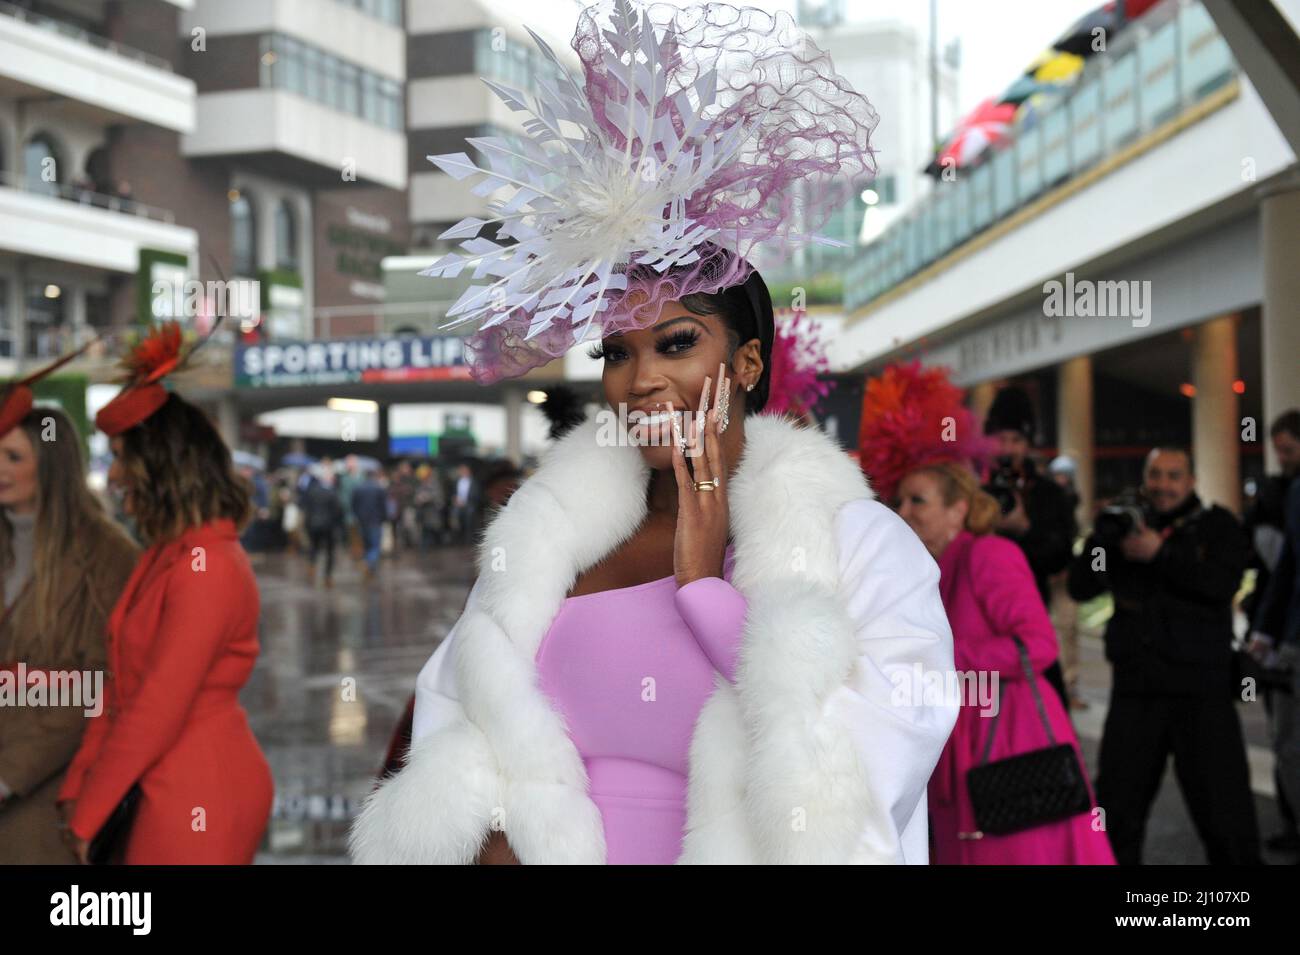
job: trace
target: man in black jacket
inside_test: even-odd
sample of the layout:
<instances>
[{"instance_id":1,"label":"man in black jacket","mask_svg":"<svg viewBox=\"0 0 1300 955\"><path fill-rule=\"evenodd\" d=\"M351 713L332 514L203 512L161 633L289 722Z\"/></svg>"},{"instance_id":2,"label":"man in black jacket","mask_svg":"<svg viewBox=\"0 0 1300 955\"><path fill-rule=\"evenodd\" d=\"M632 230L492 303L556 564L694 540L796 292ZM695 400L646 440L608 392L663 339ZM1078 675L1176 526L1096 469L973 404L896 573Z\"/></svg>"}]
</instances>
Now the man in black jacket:
<instances>
[{"instance_id":1,"label":"man in black jacket","mask_svg":"<svg viewBox=\"0 0 1300 955\"><path fill-rule=\"evenodd\" d=\"M326 588L332 587L335 545L344 523L343 508L336 489L337 479L331 462L326 459L318 468L310 483L300 493L305 526L310 540L311 578L314 584L317 578L318 558L322 551L325 557L324 582Z\"/></svg>"},{"instance_id":2,"label":"man in black jacket","mask_svg":"<svg viewBox=\"0 0 1300 955\"><path fill-rule=\"evenodd\" d=\"M1171 752L1178 782L1211 864L1258 864L1258 835L1243 734L1235 707L1238 689L1234 683L1232 605L1247 559L1247 544L1239 522L1229 511L1216 505L1206 508L1195 494L1191 455L1181 448L1156 448L1146 457L1142 514L1128 529L1101 516L1082 553L1070 563L1069 594L1082 602L1110 589L1116 606L1105 633L1106 655L1113 668L1112 693L1101 745L1097 797L1118 862L1140 864L1147 817Z\"/></svg>"},{"instance_id":3,"label":"man in black jacket","mask_svg":"<svg viewBox=\"0 0 1300 955\"><path fill-rule=\"evenodd\" d=\"M1025 555L1045 608L1051 607L1050 578L1067 567L1078 530L1072 507L1062 488L1047 476L1039 474L1029 454L1035 430L1035 417L1029 397L1022 389L1013 386L999 390L984 423L984 432L998 441L1000 467L1006 488L1007 504L996 527L998 533L1016 543ZM1054 662L1043 672L1069 710L1070 703L1059 661Z\"/></svg>"},{"instance_id":4,"label":"man in black jacket","mask_svg":"<svg viewBox=\"0 0 1300 955\"><path fill-rule=\"evenodd\" d=\"M352 490L350 504L361 534L364 553L364 578L370 581L376 574L380 558L383 526L388 517L389 492L379 483L377 471L371 468L364 475L361 483Z\"/></svg>"}]
</instances>

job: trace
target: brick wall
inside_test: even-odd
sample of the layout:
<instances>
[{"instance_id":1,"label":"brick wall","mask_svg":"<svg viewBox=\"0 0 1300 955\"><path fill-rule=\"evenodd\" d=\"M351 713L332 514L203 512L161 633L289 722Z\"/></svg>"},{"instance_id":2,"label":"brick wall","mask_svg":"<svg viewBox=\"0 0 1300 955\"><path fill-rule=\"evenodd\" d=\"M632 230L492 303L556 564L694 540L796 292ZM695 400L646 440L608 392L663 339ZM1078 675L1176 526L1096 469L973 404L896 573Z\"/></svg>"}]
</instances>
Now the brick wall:
<instances>
[{"instance_id":1,"label":"brick wall","mask_svg":"<svg viewBox=\"0 0 1300 955\"><path fill-rule=\"evenodd\" d=\"M112 127L109 150L113 181L125 180L130 184L133 197L139 201L171 211L177 224L194 229L200 236L199 279L218 279L211 262L214 256L227 276L232 275L230 244L230 222L227 193L231 175L227 163L216 161L190 161L181 156L180 135L171 131L143 125L125 125ZM115 321L128 321L135 315L134 284L128 283L113 296L112 314Z\"/></svg>"},{"instance_id":2,"label":"brick wall","mask_svg":"<svg viewBox=\"0 0 1300 955\"><path fill-rule=\"evenodd\" d=\"M315 302L317 306L376 304L373 299L356 296L349 288L354 280L382 286L382 273L363 274L377 269L383 256L393 252L404 253L409 247L409 229L406 191L354 185L350 187L317 192L314 197L314 215ZM349 207L371 216L379 216L388 220L388 231L350 222L347 213ZM396 248L386 254L385 246L390 243Z\"/></svg>"}]
</instances>

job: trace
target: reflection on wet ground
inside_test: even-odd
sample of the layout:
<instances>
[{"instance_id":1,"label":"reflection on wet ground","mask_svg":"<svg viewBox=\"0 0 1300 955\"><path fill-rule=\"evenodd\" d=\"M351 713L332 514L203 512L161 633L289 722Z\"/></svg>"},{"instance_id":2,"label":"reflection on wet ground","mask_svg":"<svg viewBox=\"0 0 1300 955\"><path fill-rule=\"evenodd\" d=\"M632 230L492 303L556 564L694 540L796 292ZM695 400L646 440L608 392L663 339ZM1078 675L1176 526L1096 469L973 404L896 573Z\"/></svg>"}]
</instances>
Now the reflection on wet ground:
<instances>
[{"instance_id":1,"label":"reflection on wet ground","mask_svg":"<svg viewBox=\"0 0 1300 955\"><path fill-rule=\"evenodd\" d=\"M258 863L346 863L346 839L350 821L384 759L394 726L412 692L419 669L458 619L473 580L472 549L456 548L386 558L375 581L366 584L350 558L340 552L333 589L312 586L307 560L292 554L255 557L262 602L262 656L242 699L275 774L277 801ZM1149 821L1146 860L1151 863L1202 864L1204 855L1171 771L1166 773ZM1092 706L1071 713L1090 773L1096 772L1097 751L1108 701L1110 676L1098 630L1086 630L1081 641L1081 694ZM1248 744L1262 837L1278 832L1280 824L1272 783L1272 761L1262 702L1239 707ZM1289 856L1269 856L1270 863L1293 861Z\"/></svg>"},{"instance_id":2,"label":"reflection on wet ground","mask_svg":"<svg viewBox=\"0 0 1300 955\"><path fill-rule=\"evenodd\" d=\"M333 587L313 586L307 559L294 554L255 555L254 559L261 595L261 658L241 698L275 776L276 801L258 863L345 862L348 825L383 761L393 729L408 700L420 668L459 617L474 576L471 548L447 548L423 554L407 553L384 559L375 580L367 583L346 553L337 556Z\"/></svg>"}]
</instances>

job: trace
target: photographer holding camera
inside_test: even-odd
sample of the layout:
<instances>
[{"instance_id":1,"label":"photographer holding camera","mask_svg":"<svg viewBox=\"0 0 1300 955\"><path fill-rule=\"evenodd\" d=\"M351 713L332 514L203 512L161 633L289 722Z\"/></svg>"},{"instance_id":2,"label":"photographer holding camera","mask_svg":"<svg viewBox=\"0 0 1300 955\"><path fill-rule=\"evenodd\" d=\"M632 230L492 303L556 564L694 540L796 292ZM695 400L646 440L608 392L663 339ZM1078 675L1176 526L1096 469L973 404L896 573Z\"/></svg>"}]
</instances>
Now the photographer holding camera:
<instances>
[{"instance_id":1,"label":"photographer holding camera","mask_svg":"<svg viewBox=\"0 0 1300 955\"><path fill-rule=\"evenodd\" d=\"M1192 457L1186 449L1157 447L1146 458L1141 499L1130 498L1102 511L1082 553L1070 563L1069 595L1082 602L1108 590L1114 594L1114 612L1105 631L1106 656L1113 668L1112 692L1100 750L1097 793L1117 860L1122 864L1140 864L1148 811L1159 789L1168 756L1172 751L1177 780L1211 865L1260 862L1255 813L1242 730L1235 707L1232 602L1247 562L1247 543L1237 518L1220 506L1205 507L1196 494Z\"/></svg>"},{"instance_id":2,"label":"photographer holding camera","mask_svg":"<svg viewBox=\"0 0 1300 955\"><path fill-rule=\"evenodd\" d=\"M1055 481L1040 475L1028 455L1035 430L1035 417L1029 397L1022 389L1012 386L1001 389L995 397L985 421L984 433L997 439L999 453L996 464L983 489L997 500L1002 512L995 526L997 532L1017 544L1025 555L1044 606L1051 608L1051 577L1068 567L1077 530L1073 508L1064 490ZM1043 672L1069 710L1070 701L1058 659Z\"/></svg>"}]
</instances>

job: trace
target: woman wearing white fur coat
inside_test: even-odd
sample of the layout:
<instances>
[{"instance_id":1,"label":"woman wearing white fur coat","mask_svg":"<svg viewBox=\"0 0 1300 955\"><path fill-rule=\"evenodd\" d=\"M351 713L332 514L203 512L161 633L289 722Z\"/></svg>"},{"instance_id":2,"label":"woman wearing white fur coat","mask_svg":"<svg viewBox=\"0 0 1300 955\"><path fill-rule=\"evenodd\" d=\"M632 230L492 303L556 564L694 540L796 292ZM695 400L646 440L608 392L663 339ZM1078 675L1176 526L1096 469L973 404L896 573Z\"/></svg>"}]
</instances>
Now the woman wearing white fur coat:
<instances>
[{"instance_id":1,"label":"woman wearing white fur coat","mask_svg":"<svg viewBox=\"0 0 1300 955\"><path fill-rule=\"evenodd\" d=\"M911 529L875 499L859 469L828 436L779 416L759 416L767 396L773 331L772 301L755 271L742 285L665 302L653 325L602 339L604 411L563 436L490 526L478 548L478 577L462 617L419 675L412 746L406 766L371 794L352 832L352 856L361 863L927 863L927 783L957 716L956 703L921 699L914 674L945 674L953 669L952 638L938 591L939 569Z\"/></svg>"}]
</instances>

